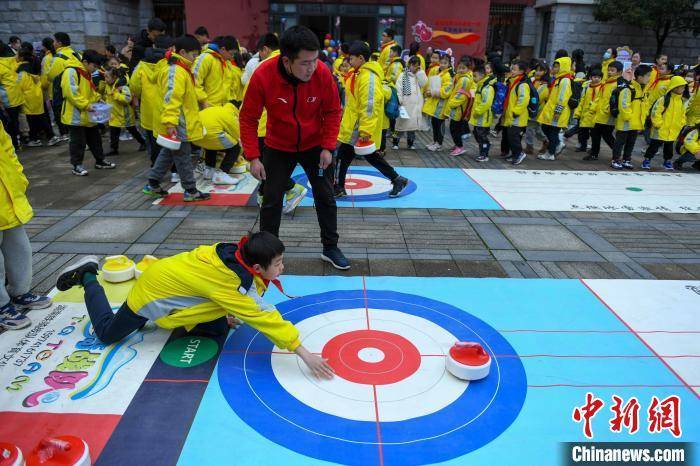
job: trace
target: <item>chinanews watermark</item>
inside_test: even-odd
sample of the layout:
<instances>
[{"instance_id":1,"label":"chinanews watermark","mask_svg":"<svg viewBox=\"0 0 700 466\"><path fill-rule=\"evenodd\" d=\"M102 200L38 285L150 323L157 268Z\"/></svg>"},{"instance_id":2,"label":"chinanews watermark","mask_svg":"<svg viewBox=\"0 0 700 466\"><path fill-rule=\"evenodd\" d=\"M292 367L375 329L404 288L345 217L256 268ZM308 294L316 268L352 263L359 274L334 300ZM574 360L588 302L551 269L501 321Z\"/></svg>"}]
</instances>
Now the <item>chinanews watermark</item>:
<instances>
[{"instance_id":1,"label":"chinanews watermark","mask_svg":"<svg viewBox=\"0 0 700 466\"><path fill-rule=\"evenodd\" d=\"M694 443L687 442L594 442L593 418L599 415L609 414L607 426L610 432L632 436L642 431L652 435L667 433L680 440L682 436L681 399L676 394L662 399L654 395L648 401L632 396L628 400L616 395L612 395L608 404L609 409L605 410L606 400L596 397L593 393L588 392L582 405L574 407L571 416L573 422L580 424L583 436L590 441L562 443L561 457L563 465L587 466L637 464L688 465L694 464Z\"/></svg>"}]
</instances>

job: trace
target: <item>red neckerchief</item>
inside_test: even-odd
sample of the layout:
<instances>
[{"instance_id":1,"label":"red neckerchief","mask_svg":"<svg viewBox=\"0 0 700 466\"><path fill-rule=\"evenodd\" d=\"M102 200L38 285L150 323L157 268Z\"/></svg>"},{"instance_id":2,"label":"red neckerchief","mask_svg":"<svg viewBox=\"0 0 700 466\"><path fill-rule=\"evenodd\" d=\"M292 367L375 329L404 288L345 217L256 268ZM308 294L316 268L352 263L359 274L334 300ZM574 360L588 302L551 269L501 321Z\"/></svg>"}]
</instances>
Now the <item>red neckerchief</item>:
<instances>
[{"instance_id":1,"label":"red neckerchief","mask_svg":"<svg viewBox=\"0 0 700 466\"><path fill-rule=\"evenodd\" d=\"M225 69L225 60L221 55L220 53L215 51L211 49L209 49L209 54L213 56L219 61L221 65L222 71Z\"/></svg>"},{"instance_id":2,"label":"red neckerchief","mask_svg":"<svg viewBox=\"0 0 700 466\"><path fill-rule=\"evenodd\" d=\"M504 101L505 102L503 111L504 115L509 105L509 99L511 92L524 78L524 74L520 74L511 84L509 84L506 95Z\"/></svg>"},{"instance_id":3,"label":"red neckerchief","mask_svg":"<svg viewBox=\"0 0 700 466\"><path fill-rule=\"evenodd\" d=\"M426 71L426 75L429 75L430 71L435 67L439 67L439 64L437 64L431 63Z\"/></svg>"},{"instance_id":4,"label":"red neckerchief","mask_svg":"<svg viewBox=\"0 0 700 466\"><path fill-rule=\"evenodd\" d=\"M671 76L669 75L663 76L657 75L657 77L654 81L649 88L649 90L651 90L655 88L660 81L670 80Z\"/></svg>"},{"instance_id":5,"label":"red neckerchief","mask_svg":"<svg viewBox=\"0 0 700 466\"><path fill-rule=\"evenodd\" d=\"M87 81L92 89L96 91L97 89L96 85L93 83L91 75L85 70L84 69L75 67L74 69Z\"/></svg>"},{"instance_id":6,"label":"red neckerchief","mask_svg":"<svg viewBox=\"0 0 700 466\"><path fill-rule=\"evenodd\" d=\"M561 81L561 79L566 78L568 78L573 81L574 80L574 76L570 74L566 74L556 78L550 83L549 87L550 91L554 88L557 83Z\"/></svg>"},{"instance_id":7,"label":"red neckerchief","mask_svg":"<svg viewBox=\"0 0 700 466\"><path fill-rule=\"evenodd\" d=\"M253 277L257 277L261 279L267 288L270 282L274 284L280 292L292 300L294 297L286 294L283 289L281 282L277 279L271 280L264 279L261 274L257 272L245 262L242 256L241 251L244 244L248 242L248 237L244 235L239 242L237 249L235 253L235 257L243 268L250 273Z\"/></svg>"},{"instance_id":8,"label":"red neckerchief","mask_svg":"<svg viewBox=\"0 0 700 466\"><path fill-rule=\"evenodd\" d=\"M592 92L591 101L595 100L596 94L598 89L601 85L603 83L600 83L596 84L591 84L589 85L589 89L592 89Z\"/></svg>"},{"instance_id":9,"label":"red neckerchief","mask_svg":"<svg viewBox=\"0 0 700 466\"><path fill-rule=\"evenodd\" d=\"M382 45L381 49L382 51L387 47L398 44L393 40L389 42L383 45Z\"/></svg>"},{"instance_id":10,"label":"red neckerchief","mask_svg":"<svg viewBox=\"0 0 700 466\"><path fill-rule=\"evenodd\" d=\"M350 86L350 90L354 97L354 90L356 78L359 72L359 70L354 70L354 72L352 72L352 74Z\"/></svg>"},{"instance_id":11,"label":"red neckerchief","mask_svg":"<svg viewBox=\"0 0 700 466\"><path fill-rule=\"evenodd\" d=\"M193 84L195 83L195 78L191 70L188 66L178 59L175 63L175 65L180 67L184 69L188 74L192 80Z\"/></svg>"}]
</instances>

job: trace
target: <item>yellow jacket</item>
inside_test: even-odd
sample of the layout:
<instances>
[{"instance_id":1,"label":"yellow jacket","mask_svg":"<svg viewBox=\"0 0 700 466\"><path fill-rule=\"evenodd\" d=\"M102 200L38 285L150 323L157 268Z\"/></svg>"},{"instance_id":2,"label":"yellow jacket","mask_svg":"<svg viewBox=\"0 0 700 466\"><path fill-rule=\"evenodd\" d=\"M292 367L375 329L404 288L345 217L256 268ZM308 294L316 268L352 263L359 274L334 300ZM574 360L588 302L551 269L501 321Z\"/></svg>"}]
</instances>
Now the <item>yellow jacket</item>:
<instances>
[{"instance_id":1,"label":"yellow jacket","mask_svg":"<svg viewBox=\"0 0 700 466\"><path fill-rule=\"evenodd\" d=\"M18 68L18 79L19 85L24 97L24 105L21 111L27 115L40 115L44 113L44 102L40 75L30 73L31 65L27 62L21 62Z\"/></svg>"},{"instance_id":2,"label":"yellow jacket","mask_svg":"<svg viewBox=\"0 0 700 466\"><path fill-rule=\"evenodd\" d=\"M158 121L154 129L160 134L167 134L167 126L176 127L178 138L184 141L196 141L203 138L203 127L199 118L199 104L197 99L195 79L191 71L192 62L173 52L166 68L159 71L157 84L164 93L161 106L156 112L154 116Z\"/></svg>"},{"instance_id":3,"label":"yellow jacket","mask_svg":"<svg viewBox=\"0 0 700 466\"><path fill-rule=\"evenodd\" d=\"M349 76L346 86L346 99L338 137L338 140L342 143L354 145L359 135L367 135L379 148L384 122L384 93L382 83L384 75L379 62L365 62L359 70Z\"/></svg>"},{"instance_id":4,"label":"yellow jacket","mask_svg":"<svg viewBox=\"0 0 700 466\"><path fill-rule=\"evenodd\" d=\"M686 119L688 125L695 125L700 123L700 89L696 88L692 94L687 104L686 113Z\"/></svg>"},{"instance_id":5,"label":"yellow jacket","mask_svg":"<svg viewBox=\"0 0 700 466\"><path fill-rule=\"evenodd\" d=\"M342 63L343 62L345 57L343 55L339 55L333 62L333 72L338 76L340 76L340 72L339 68Z\"/></svg>"},{"instance_id":6,"label":"yellow jacket","mask_svg":"<svg viewBox=\"0 0 700 466\"><path fill-rule=\"evenodd\" d=\"M110 127L116 127L125 128L135 126L135 113L131 103L133 97L129 85L125 84L126 80L121 78L111 85L106 84L105 89L105 101L112 106L109 124Z\"/></svg>"},{"instance_id":7,"label":"yellow jacket","mask_svg":"<svg viewBox=\"0 0 700 466\"><path fill-rule=\"evenodd\" d=\"M549 83L543 80L538 79L533 77L532 79L533 85L537 91L539 96L539 106L537 115L538 119L543 110L549 95Z\"/></svg>"},{"instance_id":8,"label":"yellow jacket","mask_svg":"<svg viewBox=\"0 0 700 466\"><path fill-rule=\"evenodd\" d=\"M435 117L440 119L444 119L443 112L445 106L446 100L450 97L453 85L452 77L451 77L449 68L432 75L440 76L441 82L440 92L438 97L431 96L427 97L423 106L422 112L430 116ZM430 88L430 84L428 83L428 91Z\"/></svg>"},{"instance_id":9,"label":"yellow jacket","mask_svg":"<svg viewBox=\"0 0 700 466\"><path fill-rule=\"evenodd\" d=\"M611 125L611 126L615 124L615 118L610 113L610 100L613 90L617 87L618 77L610 78L603 82L603 86L595 102L595 107L596 113L594 121L595 124Z\"/></svg>"},{"instance_id":10,"label":"yellow jacket","mask_svg":"<svg viewBox=\"0 0 700 466\"><path fill-rule=\"evenodd\" d=\"M20 106L24 104L24 95L18 81L17 65L18 65L16 58L14 57L0 57L0 104L6 108L10 108Z\"/></svg>"},{"instance_id":11,"label":"yellow jacket","mask_svg":"<svg viewBox=\"0 0 700 466\"><path fill-rule=\"evenodd\" d=\"M645 90L646 97L648 104L649 109L660 97L665 95L671 80L670 74L665 76L659 77L653 82L650 81Z\"/></svg>"},{"instance_id":12,"label":"yellow jacket","mask_svg":"<svg viewBox=\"0 0 700 466\"><path fill-rule=\"evenodd\" d=\"M546 102L539 101L543 108L538 117L539 123L556 127L563 128L568 126L571 114L568 102L572 94L571 58L567 57L563 57L554 61L560 64L560 70L555 79L554 85L549 87L549 94Z\"/></svg>"},{"instance_id":13,"label":"yellow jacket","mask_svg":"<svg viewBox=\"0 0 700 466\"><path fill-rule=\"evenodd\" d=\"M674 76L670 81L667 91L668 98L665 96L659 98L654 104L651 111L651 120L652 126L650 135L651 139L663 141L675 141L686 122L685 111L682 96L672 92L673 89L686 85L685 79L679 76ZM668 99L668 105L665 104Z\"/></svg>"},{"instance_id":14,"label":"yellow jacket","mask_svg":"<svg viewBox=\"0 0 700 466\"><path fill-rule=\"evenodd\" d=\"M232 315L259 331L280 348L293 351L300 345L299 333L292 323L285 320L273 305L265 303L261 298L267 288L259 277L254 277L243 268L234 257L235 245L220 243L213 245L200 246L193 250L162 259L154 263L139 277L127 298L127 305L133 312L154 322L162 328L184 327L189 330L199 323L209 322L227 315Z\"/></svg>"},{"instance_id":15,"label":"yellow jacket","mask_svg":"<svg viewBox=\"0 0 700 466\"><path fill-rule=\"evenodd\" d=\"M681 148L681 154L690 153L694 155L700 154L700 129L696 126L697 127L687 133L683 141L683 144Z\"/></svg>"},{"instance_id":16,"label":"yellow jacket","mask_svg":"<svg viewBox=\"0 0 700 466\"><path fill-rule=\"evenodd\" d=\"M67 63L61 79L61 85L62 93L64 98L61 113L61 120L63 124L75 126L82 126L89 127L96 125L89 120L87 109L90 105L100 100L100 95L92 82L91 77L85 69L82 63L74 59L70 59Z\"/></svg>"},{"instance_id":17,"label":"yellow jacket","mask_svg":"<svg viewBox=\"0 0 700 466\"><path fill-rule=\"evenodd\" d=\"M510 91L504 104L503 123L503 127L526 127L529 119L528 106L530 99L530 86L523 82L524 74L521 80L511 89L513 78L510 79L508 84Z\"/></svg>"},{"instance_id":18,"label":"yellow jacket","mask_svg":"<svg viewBox=\"0 0 700 466\"><path fill-rule=\"evenodd\" d=\"M149 130L153 130L153 123L154 107L159 95L156 85L156 63L151 63L141 60L133 71L129 84L132 95L139 103L139 121L142 128Z\"/></svg>"},{"instance_id":19,"label":"yellow jacket","mask_svg":"<svg viewBox=\"0 0 700 466\"><path fill-rule=\"evenodd\" d=\"M29 183L23 172L23 168L16 156L11 139L0 122L0 230L5 230L19 226L28 222L33 216L33 211L26 196L26 189Z\"/></svg>"},{"instance_id":20,"label":"yellow jacket","mask_svg":"<svg viewBox=\"0 0 700 466\"><path fill-rule=\"evenodd\" d=\"M392 40L387 43L381 46L380 54L378 61L383 71L386 75L386 70L390 63L389 54L390 56L390 50L393 45L398 45L396 41Z\"/></svg>"},{"instance_id":21,"label":"yellow jacket","mask_svg":"<svg viewBox=\"0 0 700 466\"><path fill-rule=\"evenodd\" d=\"M197 145L208 150L224 150L234 148L239 142L240 138L239 119L239 111L233 104L228 103L223 106L213 106L200 111L200 118L207 134L201 140L197 141Z\"/></svg>"},{"instance_id":22,"label":"yellow jacket","mask_svg":"<svg viewBox=\"0 0 700 466\"><path fill-rule=\"evenodd\" d=\"M495 90L492 84L493 79L496 79L491 75L487 75L476 83L476 90L475 97L469 122L472 126L485 127L490 127L493 121L492 105L495 94Z\"/></svg>"},{"instance_id":23,"label":"yellow jacket","mask_svg":"<svg viewBox=\"0 0 700 466\"><path fill-rule=\"evenodd\" d=\"M385 79L393 84L397 79L404 69L403 61L399 58L394 58L387 68L385 75L387 75Z\"/></svg>"},{"instance_id":24,"label":"yellow jacket","mask_svg":"<svg viewBox=\"0 0 700 466\"><path fill-rule=\"evenodd\" d=\"M52 66L56 58L51 52L47 50L41 62L41 85L44 92L48 93L51 83L48 78L48 73Z\"/></svg>"},{"instance_id":25,"label":"yellow jacket","mask_svg":"<svg viewBox=\"0 0 700 466\"><path fill-rule=\"evenodd\" d=\"M594 84L590 81L583 83L581 100L574 113L574 118L579 119L579 128L592 128L595 126L596 106L597 102L596 100L601 92L602 88L602 83Z\"/></svg>"},{"instance_id":26,"label":"yellow jacket","mask_svg":"<svg viewBox=\"0 0 700 466\"><path fill-rule=\"evenodd\" d=\"M469 72L456 74L454 78L454 84L451 90L450 95L447 100L443 112L443 117L455 121L461 121L468 101L467 93L468 95L473 91L474 83L471 72Z\"/></svg>"},{"instance_id":27,"label":"yellow jacket","mask_svg":"<svg viewBox=\"0 0 700 466\"><path fill-rule=\"evenodd\" d=\"M602 71L603 75L602 81L604 82L608 79L607 69L610 64L616 60L616 58L612 58L605 60L602 61L601 66Z\"/></svg>"},{"instance_id":28,"label":"yellow jacket","mask_svg":"<svg viewBox=\"0 0 700 466\"><path fill-rule=\"evenodd\" d=\"M154 65L150 81L152 85L153 98L151 102L151 106L152 118L150 124L150 128L152 131L155 138L159 135L157 130L160 124L160 120L165 96L165 89L160 87L161 78L164 73L167 74L169 67L168 60L164 58L157 61ZM148 94L143 94L143 93L148 91L144 87L142 90L142 99L148 98ZM143 113L141 117L143 121L144 119Z\"/></svg>"},{"instance_id":29,"label":"yellow jacket","mask_svg":"<svg viewBox=\"0 0 700 466\"><path fill-rule=\"evenodd\" d=\"M197 58L192 69L196 81L197 97L199 102L207 102L211 105L216 106L220 106L229 101L230 87L232 82L231 75L232 72L230 63L222 57L220 53L207 47Z\"/></svg>"},{"instance_id":30,"label":"yellow jacket","mask_svg":"<svg viewBox=\"0 0 700 466\"><path fill-rule=\"evenodd\" d=\"M640 131L644 129L646 117L644 101L644 92L642 86L634 80L629 84L629 88L624 88L620 91L618 104L619 108L619 113L616 119L616 131Z\"/></svg>"},{"instance_id":31,"label":"yellow jacket","mask_svg":"<svg viewBox=\"0 0 700 466\"><path fill-rule=\"evenodd\" d=\"M71 47L67 46L56 49L56 54L55 54L46 73L47 83L52 86L54 79L59 76L70 63L81 63L80 57Z\"/></svg>"},{"instance_id":32,"label":"yellow jacket","mask_svg":"<svg viewBox=\"0 0 700 466\"><path fill-rule=\"evenodd\" d=\"M230 82L228 86L229 92L228 101L232 101L241 102L243 97L243 85L241 79L243 72L232 60L229 64L231 72L229 76Z\"/></svg>"}]
</instances>

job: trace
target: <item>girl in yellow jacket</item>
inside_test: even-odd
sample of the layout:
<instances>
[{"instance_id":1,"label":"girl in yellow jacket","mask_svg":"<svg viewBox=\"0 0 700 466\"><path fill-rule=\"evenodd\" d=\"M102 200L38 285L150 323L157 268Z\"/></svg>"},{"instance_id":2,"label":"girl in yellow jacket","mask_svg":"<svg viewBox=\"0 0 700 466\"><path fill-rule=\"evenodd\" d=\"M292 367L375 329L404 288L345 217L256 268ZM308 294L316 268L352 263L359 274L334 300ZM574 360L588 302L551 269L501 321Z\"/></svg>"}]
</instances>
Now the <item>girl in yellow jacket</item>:
<instances>
[{"instance_id":1,"label":"girl in yellow jacket","mask_svg":"<svg viewBox=\"0 0 700 466\"><path fill-rule=\"evenodd\" d=\"M486 74L485 66L480 64L474 67L473 73L476 89L470 118L469 122L472 126L475 139L479 147L479 154L476 159L478 162L485 162L489 160L488 155L490 147L489 135L490 129L493 119L492 105L495 94L495 89L491 82L492 76Z\"/></svg>"},{"instance_id":2,"label":"girl in yellow jacket","mask_svg":"<svg viewBox=\"0 0 700 466\"><path fill-rule=\"evenodd\" d=\"M38 147L42 145L41 137L45 136L47 140L47 145L52 146L59 143L60 139L54 135L50 120L46 110L43 93L41 85L40 68L39 63L34 59L33 49L30 44L26 43L26 47L21 48L18 55L19 65L17 70L20 87L24 95L25 104L23 105L22 110L26 117L29 128L29 141L27 146L32 147Z\"/></svg>"},{"instance_id":3,"label":"girl in yellow jacket","mask_svg":"<svg viewBox=\"0 0 700 466\"><path fill-rule=\"evenodd\" d=\"M454 144L454 146L449 155L454 156L458 156L463 154L467 151L463 148L463 135L468 134L469 130L468 121L470 114L473 101L474 83L472 72L473 63L469 56L462 56L457 66L456 74L453 81L453 86L443 112L443 116L450 119L450 131Z\"/></svg>"},{"instance_id":4,"label":"girl in yellow jacket","mask_svg":"<svg viewBox=\"0 0 700 466\"><path fill-rule=\"evenodd\" d=\"M523 61L516 61L511 66L510 77L507 84L508 88L504 105L502 120L503 131L502 129L501 155L514 165L520 165L527 155L522 151L522 136L525 131L529 119L528 106L530 99L530 84L527 75L527 64Z\"/></svg>"},{"instance_id":5,"label":"girl in yellow jacket","mask_svg":"<svg viewBox=\"0 0 700 466\"><path fill-rule=\"evenodd\" d=\"M618 108L619 112L616 119L616 131L611 168L616 169L633 169L631 160L632 153L638 133L644 129L645 119L644 88L648 81L651 73L651 67L646 65L639 65L634 72L635 79L628 84L623 83L619 89Z\"/></svg>"},{"instance_id":6,"label":"girl in yellow jacket","mask_svg":"<svg viewBox=\"0 0 700 466\"><path fill-rule=\"evenodd\" d=\"M16 149L20 147L20 141L19 117L24 101L24 95L18 82L17 65L17 60L14 52L6 43L0 43L0 105L7 114L8 119L7 123L8 125L7 130Z\"/></svg>"},{"instance_id":7,"label":"girl in yellow jacket","mask_svg":"<svg viewBox=\"0 0 700 466\"><path fill-rule=\"evenodd\" d=\"M680 151L681 157L676 160L673 164L673 168L676 170L681 170L684 163L689 162L694 162L693 167L700 170L700 123L696 123L695 125L691 125L691 127L685 134L681 143Z\"/></svg>"},{"instance_id":8,"label":"girl in yellow jacket","mask_svg":"<svg viewBox=\"0 0 700 466\"><path fill-rule=\"evenodd\" d=\"M33 217L33 211L26 197L27 179L23 173L23 168L17 158L10 138L0 122L0 329L12 330L24 328L30 325L31 321L17 310L44 309L51 305L50 298L30 293L32 278L32 251L29 239L23 225Z\"/></svg>"},{"instance_id":9,"label":"girl in yellow jacket","mask_svg":"<svg viewBox=\"0 0 700 466\"><path fill-rule=\"evenodd\" d=\"M544 107L538 118L538 122L542 125L542 129L548 140L547 154L543 154L537 157L546 160L555 160L557 154L562 148L560 144L559 135L560 130L567 127L571 116L571 110L568 104L572 93L573 76L571 73L571 59L568 57L561 57L556 60L552 66L552 73L555 77L549 88L549 94L546 102L540 101L540 105Z\"/></svg>"},{"instance_id":10,"label":"girl in yellow jacket","mask_svg":"<svg viewBox=\"0 0 700 466\"><path fill-rule=\"evenodd\" d=\"M665 96L661 97L653 104L650 117L652 126L650 134L651 141L645 153L642 169L651 169L651 160L663 145L664 168L668 170L674 170L671 160L673 156L674 144L680 132L685 125L686 121L685 111L682 96L687 84L684 78L674 75L671 79Z\"/></svg>"},{"instance_id":11,"label":"girl in yellow jacket","mask_svg":"<svg viewBox=\"0 0 700 466\"><path fill-rule=\"evenodd\" d=\"M139 144L138 151L144 151L146 147L144 139L136 127L136 121L135 112L131 102L133 98L126 77L120 69L109 68L105 72L105 101L112 106L109 123L110 131L110 145L111 151L105 155L110 156L118 155L119 151L119 138L122 128L126 128L133 137Z\"/></svg>"},{"instance_id":12,"label":"girl in yellow jacket","mask_svg":"<svg viewBox=\"0 0 700 466\"><path fill-rule=\"evenodd\" d=\"M346 83L346 103L343 113L338 138L340 145L338 152L339 168L335 190L335 196L339 198L346 196L345 181L348 169L355 158L354 146L374 146L375 152L364 156L366 161L392 182L393 188L388 197L397 197L408 185L408 180L398 174L385 158L378 155L376 151L381 144L385 115L384 108L385 100L382 80L384 76L380 63L370 60L371 52L367 43L356 41L350 45L349 58L354 71Z\"/></svg>"},{"instance_id":13,"label":"girl in yellow jacket","mask_svg":"<svg viewBox=\"0 0 700 466\"><path fill-rule=\"evenodd\" d=\"M423 113L430 117L431 121L433 137L433 144L426 146L429 151L437 151L441 150L444 137L444 118L443 111L447 100L450 96L453 87L453 83L451 73L451 57L445 54L440 57L440 62L439 71L428 77L427 92L428 97L425 101L423 108Z\"/></svg>"},{"instance_id":14,"label":"girl in yellow jacket","mask_svg":"<svg viewBox=\"0 0 700 466\"><path fill-rule=\"evenodd\" d=\"M548 97L550 81L549 69L547 65L541 61L537 61L536 65L530 74L533 86L538 93L540 103L536 118L530 118L525 132L526 144L525 154L531 155L535 153L534 144L536 137L542 144L541 148L538 150L538 154L545 154L547 139L543 132L540 124L537 120L543 109Z\"/></svg>"},{"instance_id":15,"label":"girl in yellow jacket","mask_svg":"<svg viewBox=\"0 0 700 466\"><path fill-rule=\"evenodd\" d=\"M618 82L622 80L621 76L623 69L622 63L618 61L614 61L607 66L607 72L603 71L607 76L607 80L604 80L601 90L594 102L595 113L594 126L591 132L591 137L592 141L590 154L584 157L583 160L588 161L593 161L598 159L600 151L601 139L613 150L615 143L614 131L615 127L615 118L611 115L610 106L611 95L618 85Z\"/></svg>"},{"instance_id":16,"label":"girl in yellow jacket","mask_svg":"<svg viewBox=\"0 0 700 466\"><path fill-rule=\"evenodd\" d=\"M214 39L195 61L192 68L192 72L195 77L197 93L200 104L205 103L205 105L221 106L228 102L230 98L233 71L230 61L239 48L237 40L232 36L222 36Z\"/></svg>"},{"instance_id":17,"label":"girl in yellow jacket","mask_svg":"<svg viewBox=\"0 0 700 466\"><path fill-rule=\"evenodd\" d=\"M700 122L700 66L696 66L693 76L694 80L692 88L690 91L690 98L687 104L686 113L687 124L692 126Z\"/></svg>"},{"instance_id":18,"label":"girl in yellow jacket","mask_svg":"<svg viewBox=\"0 0 700 466\"><path fill-rule=\"evenodd\" d=\"M210 334L224 337L229 330L228 317L235 318L259 331L280 349L297 353L316 377L332 378L333 371L324 359L311 353L301 343L298 329L284 318L274 306L263 301L263 295L271 282L282 289L278 279L283 270L284 244L271 233L260 232L244 238L238 243L221 243L199 247L191 251L162 259L150 265L138 279L119 310L114 314L103 290L96 278L99 263L97 257L89 256L64 269L57 278L57 288L64 291L76 285L84 287L85 303L96 335L105 345L118 342L150 321L163 328L183 327L188 331L197 328Z\"/></svg>"},{"instance_id":19,"label":"girl in yellow jacket","mask_svg":"<svg viewBox=\"0 0 700 466\"><path fill-rule=\"evenodd\" d=\"M580 102L574 113L574 117L578 122L578 139L579 143L574 152L586 152L591 131L595 124L595 108L596 100L600 93L602 88L602 81L603 73L600 67L595 66L589 73L589 80L583 84Z\"/></svg>"},{"instance_id":20,"label":"girl in yellow jacket","mask_svg":"<svg viewBox=\"0 0 700 466\"><path fill-rule=\"evenodd\" d=\"M213 185L235 185L239 183L240 179L229 175L230 172L240 153L239 139L240 141L239 114L238 110L232 103L228 103L223 106L212 106L200 111L200 118L207 134L195 144L205 150L205 162L204 179L211 180ZM224 153L220 168L216 168L218 152Z\"/></svg>"},{"instance_id":21,"label":"girl in yellow jacket","mask_svg":"<svg viewBox=\"0 0 700 466\"><path fill-rule=\"evenodd\" d=\"M64 70L61 76L61 87L63 98L61 113L61 120L69 129L70 140L69 144L70 162L72 166L72 173L77 176L86 176L89 172L82 166L83 162L86 143L96 161L95 168L100 169L114 169L116 165L104 159L101 136L95 122L91 121L89 114L93 112L93 105L100 100L100 96L91 78L93 73L97 70L102 60L102 56L93 50L85 50L79 62L76 56L71 55L66 61Z\"/></svg>"}]
</instances>

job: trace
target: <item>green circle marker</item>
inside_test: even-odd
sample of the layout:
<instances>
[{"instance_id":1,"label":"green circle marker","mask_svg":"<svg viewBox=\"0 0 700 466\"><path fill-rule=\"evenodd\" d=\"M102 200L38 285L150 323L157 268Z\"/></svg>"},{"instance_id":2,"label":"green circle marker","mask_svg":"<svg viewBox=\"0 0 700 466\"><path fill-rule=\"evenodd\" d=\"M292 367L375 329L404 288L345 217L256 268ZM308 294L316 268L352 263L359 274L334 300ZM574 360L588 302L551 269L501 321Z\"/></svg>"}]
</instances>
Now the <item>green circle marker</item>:
<instances>
[{"instance_id":1,"label":"green circle marker","mask_svg":"<svg viewBox=\"0 0 700 466\"><path fill-rule=\"evenodd\" d=\"M173 341L167 344L160 353L160 357L163 362L174 367L194 367L212 359L218 353L218 344L213 340L205 337L195 336L186 336Z\"/></svg>"},{"instance_id":2,"label":"green circle marker","mask_svg":"<svg viewBox=\"0 0 700 466\"><path fill-rule=\"evenodd\" d=\"M634 187L627 187L626 190L634 192L640 192L644 190L642 188Z\"/></svg>"}]
</instances>

